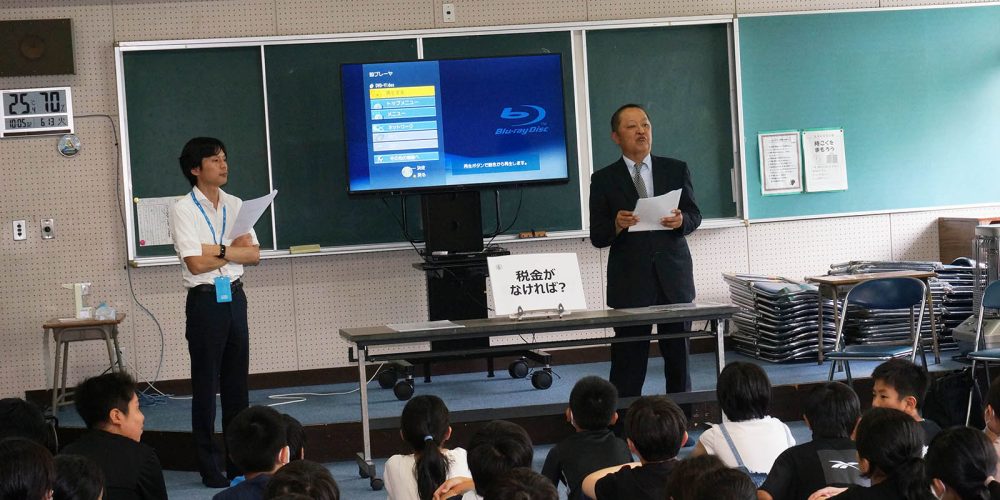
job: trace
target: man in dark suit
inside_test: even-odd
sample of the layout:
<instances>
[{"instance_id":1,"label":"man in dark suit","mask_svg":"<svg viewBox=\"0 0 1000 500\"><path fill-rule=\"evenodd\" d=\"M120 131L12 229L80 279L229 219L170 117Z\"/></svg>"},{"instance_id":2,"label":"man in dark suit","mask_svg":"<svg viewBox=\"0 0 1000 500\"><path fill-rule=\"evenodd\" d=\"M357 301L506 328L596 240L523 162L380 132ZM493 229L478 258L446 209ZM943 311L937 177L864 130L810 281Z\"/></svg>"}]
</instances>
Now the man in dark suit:
<instances>
[{"instance_id":1,"label":"man in dark suit","mask_svg":"<svg viewBox=\"0 0 1000 500\"><path fill-rule=\"evenodd\" d=\"M612 308L642 307L651 305L690 302L695 298L691 255L685 237L699 226L702 218L694 198L688 167L683 161L651 155L652 126L643 108L635 104L625 104L614 113L611 120L611 137L622 150L622 158L592 175L590 190L590 235L593 245L599 248L610 247L607 272L607 305ZM616 386L621 397L640 396L647 369L649 341L612 344L610 381ZM658 196L677 189L682 190L678 209L658 222L668 230L629 232L639 219L633 212L639 198ZM658 340L664 361L667 392L683 392L691 389L688 367L688 343L686 339ZM652 326L615 327L616 337L648 336ZM673 323L656 325L659 334L683 332L686 324Z\"/></svg>"}]
</instances>

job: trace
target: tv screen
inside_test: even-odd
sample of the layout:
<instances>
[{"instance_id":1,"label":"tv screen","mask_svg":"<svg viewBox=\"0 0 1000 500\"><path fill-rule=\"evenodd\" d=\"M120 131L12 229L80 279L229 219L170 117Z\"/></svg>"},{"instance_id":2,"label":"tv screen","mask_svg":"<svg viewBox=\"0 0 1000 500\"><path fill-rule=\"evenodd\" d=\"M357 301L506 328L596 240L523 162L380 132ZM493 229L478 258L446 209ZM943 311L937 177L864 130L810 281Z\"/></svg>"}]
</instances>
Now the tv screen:
<instances>
[{"instance_id":1,"label":"tv screen","mask_svg":"<svg viewBox=\"0 0 1000 500\"><path fill-rule=\"evenodd\" d=\"M341 67L349 193L394 192L475 186L568 180L568 172L561 58L559 54L357 64L346 64Z\"/></svg>"}]
</instances>

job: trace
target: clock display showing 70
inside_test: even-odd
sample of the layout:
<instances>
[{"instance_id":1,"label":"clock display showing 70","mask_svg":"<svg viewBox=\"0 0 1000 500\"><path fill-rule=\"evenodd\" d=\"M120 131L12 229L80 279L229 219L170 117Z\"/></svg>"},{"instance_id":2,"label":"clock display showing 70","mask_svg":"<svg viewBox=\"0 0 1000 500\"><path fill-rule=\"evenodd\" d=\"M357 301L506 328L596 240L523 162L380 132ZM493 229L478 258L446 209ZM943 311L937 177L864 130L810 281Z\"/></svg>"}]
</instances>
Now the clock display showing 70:
<instances>
[{"instance_id":1,"label":"clock display showing 70","mask_svg":"<svg viewBox=\"0 0 1000 500\"><path fill-rule=\"evenodd\" d=\"M46 91L18 92L4 94L4 100L3 104L5 113L8 117L22 115L35 115L61 113L66 113L66 105L65 92L61 90ZM9 122L7 128L15 128ZM25 128L19 124L16 128Z\"/></svg>"}]
</instances>

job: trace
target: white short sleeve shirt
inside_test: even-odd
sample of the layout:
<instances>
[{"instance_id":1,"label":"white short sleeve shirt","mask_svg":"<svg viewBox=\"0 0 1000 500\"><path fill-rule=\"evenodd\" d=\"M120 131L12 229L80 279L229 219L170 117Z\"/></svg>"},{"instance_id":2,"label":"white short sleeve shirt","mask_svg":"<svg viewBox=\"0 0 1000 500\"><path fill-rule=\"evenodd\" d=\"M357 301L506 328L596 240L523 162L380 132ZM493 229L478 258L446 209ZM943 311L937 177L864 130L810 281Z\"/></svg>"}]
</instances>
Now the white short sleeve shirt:
<instances>
[{"instance_id":1,"label":"white short sleeve shirt","mask_svg":"<svg viewBox=\"0 0 1000 500\"><path fill-rule=\"evenodd\" d=\"M226 193L220 189L220 201L217 209L198 188L194 187L192 191L183 196L172 206L169 218L169 226L175 249L181 260L181 268L185 287L190 288L202 284L212 284L215 277L221 274L236 280L243 275L243 265L230 262L218 270L196 275L192 274L183 261L185 257L202 255L201 244L230 244L236 235L231 235L230 230L242 205L242 199ZM204 216L191 198L193 192L205 212ZM251 229L250 234L254 245L260 245L255 232ZM223 215L225 206L225 232L219 242L219 236L223 229ZM207 221L211 220L211 229ZM213 239L213 227L215 235Z\"/></svg>"}]
</instances>

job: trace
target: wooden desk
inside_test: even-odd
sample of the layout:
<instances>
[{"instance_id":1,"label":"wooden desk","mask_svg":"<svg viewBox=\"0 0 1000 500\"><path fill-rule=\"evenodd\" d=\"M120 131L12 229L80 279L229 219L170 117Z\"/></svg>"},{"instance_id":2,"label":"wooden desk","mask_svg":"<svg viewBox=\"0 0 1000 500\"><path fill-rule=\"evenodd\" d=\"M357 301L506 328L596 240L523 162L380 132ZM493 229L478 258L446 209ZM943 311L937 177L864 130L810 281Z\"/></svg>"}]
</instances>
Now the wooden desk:
<instances>
[{"instance_id":1,"label":"wooden desk","mask_svg":"<svg viewBox=\"0 0 1000 500\"><path fill-rule=\"evenodd\" d=\"M883 272L837 275L824 275L805 278L808 282L816 284L819 290L818 321L818 361L820 365L824 362L823 343L823 333L824 307L823 303L824 289L830 291L833 304L835 325L840 323L840 315L838 303L841 289L849 288L862 282L877 279L903 277L908 277L922 280L927 286L927 299L932 337L932 346L935 358L935 363L940 363L940 354L932 294L929 285L929 278L936 277L936 273L929 271L900 270Z\"/></svg>"},{"instance_id":2,"label":"wooden desk","mask_svg":"<svg viewBox=\"0 0 1000 500\"><path fill-rule=\"evenodd\" d=\"M124 369L120 358L117 338L118 334L118 326L126 317L126 313L118 313L114 320L78 319L51 319L43 324L46 345L50 331L55 345L54 362L52 386L52 415L57 417L59 404L69 404L66 400L67 393L66 386L69 342L96 340L104 340L107 348L111 369L120 371Z\"/></svg>"},{"instance_id":3,"label":"wooden desk","mask_svg":"<svg viewBox=\"0 0 1000 500\"><path fill-rule=\"evenodd\" d=\"M710 321L710 329L705 331L623 338L604 337L553 341L529 342L518 346L524 349L535 349L608 344L664 338L700 337L705 336L716 338L716 369L720 373L725 364L723 331L720 321L730 318L739 308L731 304L707 303L686 303L639 308L573 312L561 318L556 317L518 320L502 317L453 321L458 327L397 331L385 326L340 329L340 336L356 347L359 378L364 451L357 456L361 476L371 478L372 489L381 489L381 480L377 478L375 466L372 461L367 387L366 362L375 362L393 359L416 359L442 356L442 352L428 352L371 354L369 347L449 340L486 339L495 336L542 333L628 326L697 321ZM511 345L453 351L448 354L477 354L486 355L499 350L510 351Z\"/></svg>"}]
</instances>

